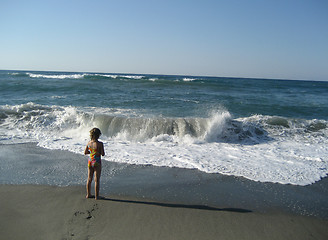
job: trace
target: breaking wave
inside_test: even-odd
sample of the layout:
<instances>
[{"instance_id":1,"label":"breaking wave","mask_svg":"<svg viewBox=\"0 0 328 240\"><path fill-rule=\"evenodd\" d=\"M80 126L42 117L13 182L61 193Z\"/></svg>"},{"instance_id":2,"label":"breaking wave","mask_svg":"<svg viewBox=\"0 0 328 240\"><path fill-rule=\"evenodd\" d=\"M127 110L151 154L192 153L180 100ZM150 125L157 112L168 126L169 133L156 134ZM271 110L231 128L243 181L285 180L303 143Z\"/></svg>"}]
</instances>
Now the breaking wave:
<instances>
[{"instance_id":1,"label":"breaking wave","mask_svg":"<svg viewBox=\"0 0 328 240\"><path fill-rule=\"evenodd\" d=\"M226 111L214 113L210 118L171 118L141 117L129 116L127 109L124 113L115 109L84 108L52 106L47 106L31 103L26 104L0 107L0 122L9 132L13 131L11 138L19 136L18 132L22 133L24 137L38 141L50 138L56 133L61 133L75 129L87 131L90 127L97 126L102 130L104 137L137 142L143 142L150 141L164 135L174 137L176 141L181 141L186 137L194 139L197 142L218 142L241 143L251 143L255 144L269 139L266 132L258 121L253 122L246 119L232 119L231 114ZM319 128L326 125L318 124ZM312 128L316 125L311 124Z\"/></svg>"},{"instance_id":2,"label":"breaking wave","mask_svg":"<svg viewBox=\"0 0 328 240\"><path fill-rule=\"evenodd\" d=\"M93 127L99 127L103 134L101 138L109 152L107 160L135 164L151 164L157 166L189 168L196 168L205 172L241 176L257 181L277 182L287 184L308 185L328 175L328 164L327 160L328 126L327 121L314 119L310 120L295 119L273 116L254 115L249 117L236 119L227 111L215 111L211 116L202 118L179 118L149 117L139 115L128 109L119 109L81 108L69 106L43 105L28 103L19 105L6 105L0 106L0 143L38 142L39 146L51 149L62 149L82 154L85 143L88 141L88 131Z\"/></svg>"}]
</instances>

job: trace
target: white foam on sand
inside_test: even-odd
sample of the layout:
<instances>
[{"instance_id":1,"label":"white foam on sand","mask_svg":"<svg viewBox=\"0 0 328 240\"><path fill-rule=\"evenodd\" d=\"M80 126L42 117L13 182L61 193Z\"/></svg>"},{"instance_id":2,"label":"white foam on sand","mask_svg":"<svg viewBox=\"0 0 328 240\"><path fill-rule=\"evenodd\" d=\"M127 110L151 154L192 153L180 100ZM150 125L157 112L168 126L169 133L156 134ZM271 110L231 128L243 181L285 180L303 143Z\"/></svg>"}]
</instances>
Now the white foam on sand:
<instances>
[{"instance_id":1,"label":"white foam on sand","mask_svg":"<svg viewBox=\"0 0 328 240\"><path fill-rule=\"evenodd\" d=\"M33 141L37 141L39 146L50 149L61 149L82 154L89 137L87 132L93 127L99 127L103 133L101 139L105 145L106 155L103 160L133 164L137 164L195 169L208 173L219 173L228 175L241 176L255 181L302 185L311 184L327 176L328 172L328 140L327 125L326 121L306 120L298 123L292 120L268 116L255 116L239 119L233 119L228 111L218 111L208 118L181 119L149 118L138 116L131 110L85 108L50 106L45 106L32 103L13 106L1 106L0 137L0 142L4 144Z\"/></svg>"}]
</instances>

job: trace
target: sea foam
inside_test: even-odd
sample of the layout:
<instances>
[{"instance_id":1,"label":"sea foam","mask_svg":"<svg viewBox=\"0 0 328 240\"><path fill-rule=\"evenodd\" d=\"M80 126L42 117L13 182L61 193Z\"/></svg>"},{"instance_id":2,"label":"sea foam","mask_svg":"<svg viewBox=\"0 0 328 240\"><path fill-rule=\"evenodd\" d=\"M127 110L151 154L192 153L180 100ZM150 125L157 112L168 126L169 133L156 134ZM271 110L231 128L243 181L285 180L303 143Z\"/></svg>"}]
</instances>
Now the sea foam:
<instances>
[{"instance_id":1,"label":"sea foam","mask_svg":"<svg viewBox=\"0 0 328 240\"><path fill-rule=\"evenodd\" d=\"M255 181L280 183L284 184L307 185L320 180L328 175L328 141L327 122L323 120L298 120L272 116L255 115L244 118L233 118L228 111L216 110L211 116L204 118L165 118L142 116L129 109L101 108L43 105L28 103L14 106L8 105L0 106L0 143L38 142L39 146L50 149L60 149L82 154L88 138L88 131L93 127L99 127L103 134L101 138L105 145L106 155L104 159L109 161L160 166L197 169L207 173L218 173L244 177Z\"/></svg>"},{"instance_id":2,"label":"sea foam","mask_svg":"<svg viewBox=\"0 0 328 240\"><path fill-rule=\"evenodd\" d=\"M27 73L28 76L32 78L41 78L58 79L65 79L67 78L74 79L82 78L86 75L84 74L57 74L51 75L41 74Z\"/></svg>"}]
</instances>

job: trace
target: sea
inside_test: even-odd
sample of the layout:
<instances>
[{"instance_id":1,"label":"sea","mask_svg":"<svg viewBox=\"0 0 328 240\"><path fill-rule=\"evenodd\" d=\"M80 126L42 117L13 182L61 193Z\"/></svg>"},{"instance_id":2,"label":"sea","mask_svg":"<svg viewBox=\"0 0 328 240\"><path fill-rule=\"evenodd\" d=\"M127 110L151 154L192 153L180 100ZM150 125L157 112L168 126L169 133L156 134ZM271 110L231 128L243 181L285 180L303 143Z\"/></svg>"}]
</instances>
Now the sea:
<instances>
[{"instance_id":1,"label":"sea","mask_svg":"<svg viewBox=\"0 0 328 240\"><path fill-rule=\"evenodd\" d=\"M89 130L94 127L98 127L102 133L100 140L104 143L106 155L104 161L135 165L197 170L203 173L242 177L251 181L303 186L310 185L327 177L328 169L328 81L310 81L219 77L192 76L74 72L21 71L0 70L0 145L36 143L38 147L53 150L63 150L82 155L89 138Z\"/></svg>"}]
</instances>

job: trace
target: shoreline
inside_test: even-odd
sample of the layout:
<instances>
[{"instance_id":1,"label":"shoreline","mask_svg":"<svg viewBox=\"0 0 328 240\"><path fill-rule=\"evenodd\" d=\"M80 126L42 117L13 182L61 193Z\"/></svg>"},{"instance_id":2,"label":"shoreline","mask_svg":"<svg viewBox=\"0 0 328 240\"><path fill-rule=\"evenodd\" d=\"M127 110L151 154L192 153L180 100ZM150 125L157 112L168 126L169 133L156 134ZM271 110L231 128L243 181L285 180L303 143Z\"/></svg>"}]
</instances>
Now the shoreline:
<instances>
[{"instance_id":1,"label":"shoreline","mask_svg":"<svg viewBox=\"0 0 328 240\"><path fill-rule=\"evenodd\" d=\"M0 234L5 239L121 239L214 239L271 239L328 239L328 221L311 217L293 215L279 212L271 213L261 213L230 208L202 208L198 206L172 204L134 199L126 199L114 196L106 197L100 200L85 199L85 189L81 186L57 187L53 186L19 185L6 185L0 184L0 201L1 207Z\"/></svg>"},{"instance_id":2,"label":"shoreline","mask_svg":"<svg viewBox=\"0 0 328 240\"><path fill-rule=\"evenodd\" d=\"M137 165L133 165L103 161L103 165L100 189L100 195L109 196L116 196L121 199L134 199L164 203L187 205L209 206L220 209L227 208L246 209L254 212L267 213L284 212L282 213L316 217L320 219L328 219L328 178L325 178L314 184L306 186L284 185L280 184L256 182L240 177L229 176L218 174L209 174L193 169L186 169ZM39 147L34 143L23 143L25 144L0 145L0 184L25 185L70 186L80 186L84 192L87 175L87 157L62 150L50 150ZM92 193L94 193L94 183L92 183Z\"/></svg>"}]
</instances>

